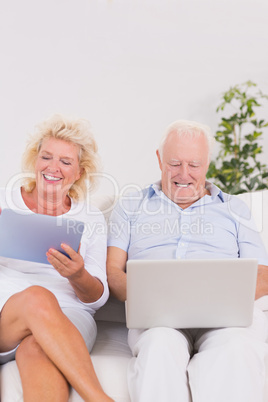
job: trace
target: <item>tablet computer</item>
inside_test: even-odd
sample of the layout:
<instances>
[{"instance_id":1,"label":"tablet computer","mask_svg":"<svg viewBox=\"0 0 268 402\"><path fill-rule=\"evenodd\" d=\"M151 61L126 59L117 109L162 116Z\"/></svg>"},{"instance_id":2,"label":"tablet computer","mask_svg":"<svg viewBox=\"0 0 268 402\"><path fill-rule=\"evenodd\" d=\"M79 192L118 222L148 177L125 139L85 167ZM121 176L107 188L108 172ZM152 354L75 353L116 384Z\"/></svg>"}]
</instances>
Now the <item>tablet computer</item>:
<instances>
[{"instance_id":1,"label":"tablet computer","mask_svg":"<svg viewBox=\"0 0 268 402\"><path fill-rule=\"evenodd\" d=\"M61 242L71 246L77 253L80 243L82 234L84 230L84 223L73 219L64 218L63 216L52 216L13 210L9 209L3 209L0 215L0 256L11 258L48 264L46 253L49 248L53 248L66 255L61 247Z\"/></svg>"}]
</instances>

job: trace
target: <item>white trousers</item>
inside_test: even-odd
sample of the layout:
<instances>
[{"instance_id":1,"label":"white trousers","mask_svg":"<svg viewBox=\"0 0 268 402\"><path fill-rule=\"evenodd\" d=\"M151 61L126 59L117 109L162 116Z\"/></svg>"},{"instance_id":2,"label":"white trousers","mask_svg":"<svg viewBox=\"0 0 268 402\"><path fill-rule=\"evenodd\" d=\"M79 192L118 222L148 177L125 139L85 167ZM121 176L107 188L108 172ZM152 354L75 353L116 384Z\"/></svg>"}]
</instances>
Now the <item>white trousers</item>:
<instances>
[{"instance_id":1,"label":"white trousers","mask_svg":"<svg viewBox=\"0 0 268 402\"><path fill-rule=\"evenodd\" d=\"M265 341L268 335L268 325L267 318L261 310L255 308L253 323L250 327L244 328L203 329L195 330L178 330L167 328L154 328L146 330L129 330L129 345L133 353L133 357L130 362L128 372L128 383L131 402L263 402L263 392L265 380L265 358L268 358L268 345Z\"/></svg>"}]
</instances>

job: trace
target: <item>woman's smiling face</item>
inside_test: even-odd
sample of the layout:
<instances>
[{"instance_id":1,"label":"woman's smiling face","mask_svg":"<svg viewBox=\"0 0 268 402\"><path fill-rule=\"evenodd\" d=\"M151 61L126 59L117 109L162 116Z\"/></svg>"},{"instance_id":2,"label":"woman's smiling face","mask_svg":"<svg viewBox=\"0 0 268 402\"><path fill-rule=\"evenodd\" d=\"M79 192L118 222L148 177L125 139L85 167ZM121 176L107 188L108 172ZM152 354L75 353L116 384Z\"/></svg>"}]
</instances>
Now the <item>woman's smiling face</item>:
<instances>
[{"instance_id":1,"label":"woman's smiling face","mask_svg":"<svg viewBox=\"0 0 268 402\"><path fill-rule=\"evenodd\" d=\"M38 193L42 192L44 196L52 195L63 196L63 197L67 195L69 190L73 183L79 179L81 175L81 169L79 165L79 148L76 144L59 139L51 138L44 139L38 154L35 166L36 182L36 186Z\"/></svg>"}]
</instances>

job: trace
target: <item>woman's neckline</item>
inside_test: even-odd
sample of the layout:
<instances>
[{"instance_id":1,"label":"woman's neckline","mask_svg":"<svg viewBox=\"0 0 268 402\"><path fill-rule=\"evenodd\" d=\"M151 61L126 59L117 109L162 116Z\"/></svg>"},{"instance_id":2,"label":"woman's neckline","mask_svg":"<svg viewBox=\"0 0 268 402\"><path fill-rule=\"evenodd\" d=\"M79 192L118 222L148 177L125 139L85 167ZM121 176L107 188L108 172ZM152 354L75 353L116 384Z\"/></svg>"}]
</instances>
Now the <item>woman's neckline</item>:
<instances>
[{"instance_id":1,"label":"woman's neckline","mask_svg":"<svg viewBox=\"0 0 268 402\"><path fill-rule=\"evenodd\" d=\"M25 200L23 196L23 192L24 190L26 194L30 194L25 191L22 186L19 189L20 198L23 205L26 208L32 213L37 213L45 215L54 216L60 216L67 215L71 210L73 206L73 203L71 198L69 196L70 204L70 208L65 212L58 214L48 214L40 212L37 211L31 208L29 204Z\"/></svg>"}]
</instances>

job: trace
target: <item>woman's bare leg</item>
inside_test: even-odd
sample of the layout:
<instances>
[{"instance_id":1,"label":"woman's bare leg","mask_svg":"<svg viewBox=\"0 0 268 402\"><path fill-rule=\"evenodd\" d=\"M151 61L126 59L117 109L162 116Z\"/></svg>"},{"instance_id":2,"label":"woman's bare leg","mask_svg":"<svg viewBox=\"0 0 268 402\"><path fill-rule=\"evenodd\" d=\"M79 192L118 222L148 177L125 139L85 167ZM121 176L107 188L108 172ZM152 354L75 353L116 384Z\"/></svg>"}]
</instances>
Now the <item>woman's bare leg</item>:
<instances>
[{"instance_id":1,"label":"woman's bare leg","mask_svg":"<svg viewBox=\"0 0 268 402\"><path fill-rule=\"evenodd\" d=\"M107 396L102 389L95 373L93 365L84 341L78 330L62 312L56 299L52 293L42 287L36 286L32 286L24 291L16 294L10 298L2 309L0 321L0 351L4 352L13 348L28 335L33 335L36 341L47 356L54 364L78 393L85 401L111 401L112 399Z\"/></svg>"},{"instance_id":2,"label":"woman's bare leg","mask_svg":"<svg viewBox=\"0 0 268 402\"><path fill-rule=\"evenodd\" d=\"M22 382L23 394L23 398L24 402L49 402L53 401L62 402L68 402L69 396L69 386L66 380L62 374L43 351L32 335L28 335L21 343L16 352L16 360Z\"/></svg>"}]
</instances>

